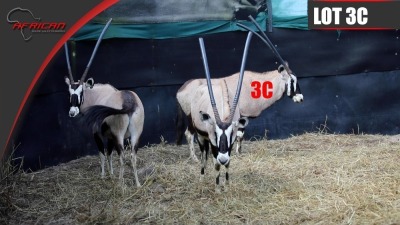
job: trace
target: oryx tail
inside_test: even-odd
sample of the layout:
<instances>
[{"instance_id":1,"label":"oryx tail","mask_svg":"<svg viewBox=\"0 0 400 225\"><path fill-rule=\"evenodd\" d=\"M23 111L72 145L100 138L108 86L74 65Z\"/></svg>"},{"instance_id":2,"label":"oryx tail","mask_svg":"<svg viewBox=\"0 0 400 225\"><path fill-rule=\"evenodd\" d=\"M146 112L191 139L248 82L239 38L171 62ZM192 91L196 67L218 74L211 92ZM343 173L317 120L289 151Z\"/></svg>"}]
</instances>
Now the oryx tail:
<instances>
[{"instance_id":1,"label":"oryx tail","mask_svg":"<svg viewBox=\"0 0 400 225\"><path fill-rule=\"evenodd\" d=\"M111 107L100 105L95 105L88 108L84 113L84 118L85 124L86 122L89 127L92 127L95 132L98 132L100 128L102 123L106 117L114 115L127 114L131 116L134 111L136 110L137 106L137 104L134 96L132 92L124 90L125 91L121 91L122 99L123 100L122 109L116 109Z\"/></svg>"}]
</instances>

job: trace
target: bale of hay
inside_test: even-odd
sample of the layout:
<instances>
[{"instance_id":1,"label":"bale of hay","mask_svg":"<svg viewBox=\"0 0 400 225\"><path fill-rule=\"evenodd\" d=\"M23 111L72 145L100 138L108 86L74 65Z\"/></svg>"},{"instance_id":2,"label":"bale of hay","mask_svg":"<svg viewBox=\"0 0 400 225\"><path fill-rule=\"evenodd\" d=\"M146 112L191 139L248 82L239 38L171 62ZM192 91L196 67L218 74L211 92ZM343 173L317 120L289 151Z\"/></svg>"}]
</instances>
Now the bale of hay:
<instances>
[{"instance_id":1,"label":"bale of hay","mask_svg":"<svg viewBox=\"0 0 400 225\"><path fill-rule=\"evenodd\" d=\"M13 224L141 224L145 223L166 224L174 223L185 224L314 224L400 224L400 142L398 136L362 135L341 135L314 133L308 133L283 140L268 140L264 139L244 142L242 155L232 155L230 171L231 178L228 190L217 195L214 191L214 182L212 160L210 160L204 179L200 181L200 164L190 161L188 145L178 146L166 144L152 145L138 150L139 174L142 188L135 188L133 174L126 159L125 179L123 184L115 177L100 178L100 164L98 156L88 156L63 164L32 173L19 172L2 180L0 184L0 223ZM114 167L119 166L116 160Z\"/></svg>"}]
</instances>

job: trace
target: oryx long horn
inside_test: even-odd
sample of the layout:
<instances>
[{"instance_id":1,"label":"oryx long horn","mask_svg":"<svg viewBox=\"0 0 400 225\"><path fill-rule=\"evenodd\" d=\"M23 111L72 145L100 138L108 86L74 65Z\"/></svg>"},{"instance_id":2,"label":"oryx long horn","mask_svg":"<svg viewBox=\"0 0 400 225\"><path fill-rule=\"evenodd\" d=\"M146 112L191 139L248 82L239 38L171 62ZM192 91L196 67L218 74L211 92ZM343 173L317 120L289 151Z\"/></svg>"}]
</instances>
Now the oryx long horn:
<instances>
[{"instance_id":1,"label":"oryx long horn","mask_svg":"<svg viewBox=\"0 0 400 225\"><path fill-rule=\"evenodd\" d=\"M94 57L96 53L100 43L103 37L105 32L109 26L112 20L112 18L110 18L103 29L98 39L93 51L90 59L80 80L81 85L84 81L86 77L92 62Z\"/></svg>"},{"instance_id":2,"label":"oryx long horn","mask_svg":"<svg viewBox=\"0 0 400 225\"><path fill-rule=\"evenodd\" d=\"M244 75L245 66L246 64L248 51L252 36L252 32L248 32L248 36L247 37L243 55L242 60L240 71L240 75L238 81L236 92L233 102L229 118L229 123L231 123L233 119L234 114L236 109L240 94Z\"/></svg>"},{"instance_id":3,"label":"oryx long horn","mask_svg":"<svg viewBox=\"0 0 400 225\"><path fill-rule=\"evenodd\" d=\"M278 59L285 69L289 74L293 74L293 73L281 56L271 41L259 25L251 15L250 14L249 18L252 22L257 28L261 33L263 36L260 35L250 28L242 24L238 23L236 24L239 26L251 32L256 35L268 46Z\"/></svg>"},{"instance_id":4,"label":"oryx long horn","mask_svg":"<svg viewBox=\"0 0 400 225\"><path fill-rule=\"evenodd\" d=\"M218 123L222 122L221 121L216 105L215 100L213 93L212 86L211 82L209 69L205 49L203 38L199 38L199 41L202 55L203 61L203 63L205 70L207 81L208 89L211 103L216 121Z\"/></svg>"},{"instance_id":5,"label":"oryx long horn","mask_svg":"<svg viewBox=\"0 0 400 225\"><path fill-rule=\"evenodd\" d=\"M67 64L69 77L71 83L73 83L74 82L71 68L69 57L68 45L66 41L64 45L64 46L66 57Z\"/></svg>"}]
</instances>

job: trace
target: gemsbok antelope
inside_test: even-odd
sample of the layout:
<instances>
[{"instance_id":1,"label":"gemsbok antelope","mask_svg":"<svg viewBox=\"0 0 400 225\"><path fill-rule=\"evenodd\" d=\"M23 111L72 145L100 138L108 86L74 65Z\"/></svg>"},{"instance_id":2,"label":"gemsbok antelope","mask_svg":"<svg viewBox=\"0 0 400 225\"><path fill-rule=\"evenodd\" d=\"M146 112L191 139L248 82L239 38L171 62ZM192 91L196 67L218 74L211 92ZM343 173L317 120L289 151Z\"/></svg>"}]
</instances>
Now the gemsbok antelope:
<instances>
[{"instance_id":1,"label":"gemsbok antelope","mask_svg":"<svg viewBox=\"0 0 400 225\"><path fill-rule=\"evenodd\" d=\"M260 73L249 71L244 71L243 85L243 89L240 96L238 105L241 117L253 118L257 117L274 103L282 98L285 94L292 99L295 103L299 103L303 101L303 97L296 77L288 67L288 63L284 61L284 64L280 65L277 70ZM178 100L177 134L177 144L181 143L183 131L186 128L182 118L184 113L190 121L191 113L189 109L194 94L193 90L195 90L206 83L206 79L193 79L184 83L182 87L179 89L180 97ZM254 98L250 95L255 90L252 84L254 80L262 84L268 81L273 85L269 90L272 95L268 98ZM194 142L195 131L189 121L186 131L184 133L188 142L190 151L190 156L195 161L199 161L195 155ZM237 137L236 153L239 154L241 151L241 144L248 121L243 121L242 126L238 128ZM216 79L212 79L212 84L217 83L224 82L229 86L233 86L240 74L236 73L227 77ZM229 89L229 96L235 96L233 90ZM256 35L263 40L264 38L259 35Z\"/></svg>"},{"instance_id":2,"label":"gemsbok antelope","mask_svg":"<svg viewBox=\"0 0 400 225\"><path fill-rule=\"evenodd\" d=\"M201 153L202 164L201 169L201 176L204 176L208 156L209 144L211 144L211 151L213 156L214 166L216 173L216 191L220 193L220 169L222 165L226 168L225 179L227 185L229 182L229 168L232 145L236 138L237 130L242 121L247 121L247 118L240 118L239 112L237 105L240 95L244 69L252 33L249 32L246 42L241 68L241 76L236 80L237 84L236 93L233 99L228 95L229 88L225 82L211 84L210 75L202 37L199 40L202 52L204 66L207 79L207 85L203 85L193 91L195 93L191 102L190 109L191 120L190 122L196 132ZM178 100L183 97L179 91L177 94Z\"/></svg>"},{"instance_id":3,"label":"gemsbok antelope","mask_svg":"<svg viewBox=\"0 0 400 225\"><path fill-rule=\"evenodd\" d=\"M267 109L274 103L282 98L285 94L289 97L296 103L302 102L303 99L297 79L294 75L289 75L281 64L277 70L260 73L249 71L245 71L243 81L243 85L241 94L238 105L241 116L249 118L255 118L259 116L261 112ZM191 117L188 107L191 103L194 94L193 91L206 83L206 79L195 79L187 81L181 88L180 91L182 97L179 100L179 104L186 116ZM272 88L269 89L272 97L266 98L252 98L251 93L255 90L251 85L254 80L262 84L267 81L272 84ZM194 151L194 136L195 132L189 123L185 133L186 138L189 144L191 156L193 160L198 161ZM234 85L239 76L239 72L227 77L216 79L212 79L212 83L224 82L229 86ZM238 128L236 153L240 154L241 144L247 122ZM178 125L177 142L180 142L184 128L182 123ZM229 96L235 96L233 90L229 89ZM182 120L178 118L178 121ZM178 115L183 116L182 114Z\"/></svg>"},{"instance_id":4,"label":"gemsbok antelope","mask_svg":"<svg viewBox=\"0 0 400 225\"><path fill-rule=\"evenodd\" d=\"M105 162L108 158L110 175L113 175L112 154L114 147L119 155L119 162L120 166L119 177L120 181L123 181L124 166L123 157L123 139L130 137L131 159L136 185L140 186L136 167L137 162L136 157L139 139L143 130L144 118L144 110L143 105L136 93L126 90L121 91L108 84L95 84L93 78L89 78L85 83L86 76L105 30L111 21L110 19L100 36L88 64L80 80L74 81L69 61L67 42L65 48L69 77L65 77L65 82L68 86L70 97L70 104L69 117L75 117L82 111L84 120L92 130L94 138L98 148L101 161L101 177L105 177Z\"/></svg>"}]
</instances>

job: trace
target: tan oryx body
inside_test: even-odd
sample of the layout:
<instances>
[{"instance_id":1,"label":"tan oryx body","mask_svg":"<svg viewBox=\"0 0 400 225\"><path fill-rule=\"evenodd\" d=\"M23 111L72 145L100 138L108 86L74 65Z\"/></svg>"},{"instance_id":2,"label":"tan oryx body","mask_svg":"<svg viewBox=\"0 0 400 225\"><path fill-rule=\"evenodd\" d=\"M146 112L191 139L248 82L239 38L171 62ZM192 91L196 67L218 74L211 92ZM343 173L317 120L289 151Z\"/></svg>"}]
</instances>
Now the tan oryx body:
<instances>
[{"instance_id":1,"label":"tan oryx body","mask_svg":"<svg viewBox=\"0 0 400 225\"><path fill-rule=\"evenodd\" d=\"M201 176L204 176L210 144L214 163L214 167L216 172L216 191L220 192L220 169L223 165L226 169L225 181L227 185L229 182L229 168L232 145L236 138L237 130L241 121L247 121L247 118L239 119L240 115L237 106L241 88L245 63L247 57L247 53L252 34L249 32L246 42L241 69L241 75L236 81L235 86L229 88L225 81L211 83L210 74L208 70L208 66L204 44L202 38L199 39L203 58L203 62L207 79L206 84L201 85L195 89L192 89L190 104L184 106L189 115L189 125L193 132L196 132L201 153L202 164L201 169ZM235 87L236 93L232 99L229 95L229 89ZM184 98L183 92L178 91L177 96L178 100Z\"/></svg>"},{"instance_id":2,"label":"tan oryx body","mask_svg":"<svg viewBox=\"0 0 400 225\"><path fill-rule=\"evenodd\" d=\"M281 65L277 70L260 73L256 72L246 71L244 73L242 88L238 104L240 116L253 118L258 116L266 109L285 95L292 98L294 102L302 102L303 98L296 77L287 73ZM194 79L186 82L179 90L177 96L178 102L186 116L191 117L190 110L188 110L192 104L195 92L192 91L206 84L206 79ZM262 83L268 81L273 84L272 89L268 90L274 94L269 98L254 98L250 95L254 89L251 84L255 81ZM189 123L189 125L185 132L185 135L189 145L192 158L197 161L194 149L194 133ZM225 82L229 88L236 84L239 77L239 73L237 73L227 77L216 79L212 79L212 84ZM241 142L243 138L245 127L248 123L242 123L241 127L239 127L237 135L237 143L236 152L239 153L241 146ZM235 95L235 90L228 89L228 93L231 98ZM177 140L180 143L181 134L179 130Z\"/></svg>"},{"instance_id":3,"label":"tan oryx body","mask_svg":"<svg viewBox=\"0 0 400 225\"><path fill-rule=\"evenodd\" d=\"M93 134L100 153L101 165L101 176L105 177L105 162L108 155L109 169L110 174L113 175L112 156L113 149L115 148L120 158L120 169L119 178L122 179L124 171L123 154L122 155L124 138L130 138L131 146L131 160L135 177L136 186L140 186L137 174L136 161L137 146L141 134L143 130L144 116L144 111L142 102L134 92L125 90L121 91L108 84L94 84L91 77L86 83L80 84L81 82L71 83L69 78L65 78L66 83L69 87L70 93L75 93L71 95L71 106L69 114L73 118L81 112L84 114L84 120L92 129Z\"/></svg>"},{"instance_id":4,"label":"tan oryx body","mask_svg":"<svg viewBox=\"0 0 400 225\"><path fill-rule=\"evenodd\" d=\"M111 22L111 18L101 33L88 64L80 80L74 81L69 60L67 43L65 43L65 50L69 76L64 79L68 87L70 96L70 104L69 117L76 117L81 111L84 115L83 121L88 125L92 132L98 148L101 161L101 176L105 177L105 162L108 155L109 169L110 174L113 175L112 156L113 149L116 149L119 156L120 167L119 178L123 183L124 166L122 150L124 138L130 138L131 155L131 159L136 185L141 186L137 175L136 160L136 155L138 147L138 142L143 130L144 116L144 110L142 102L134 92L125 90L120 91L108 84L95 84L92 78L85 80L92 61L105 31Z\"/></svg>"},{"instance_id":5,"label":"tan oryx body","mask_svg":"<svg viewBox=\"0 0 400 225\"><path fill-rule=\"evenodd\" d=\"M216 106L218 110L221 120L220 122L214 117L213 108L210 102L210 98L207 85L200 86L195 92L192 106L191 104L192 123L198 135L198 141L201 151L201 159L202 163L201 174L204 175L209 151L209 143L211 146L211 151L213 158L217 181L216 184L216 190L219 191L219 185L220 167L225 165L226 171L226 185L229 181L229 176L230 154L232 146L236 138L238 128L243 126L240 122L247 121L246 118L240 118L239 110L236 108L232 117L231 112L231 108L233 104L233 98L230 98L228 92L228 88L225 82L222 82L217 84L213 84L212 87L214 93Z\"/></svg>"}]
</instances>

